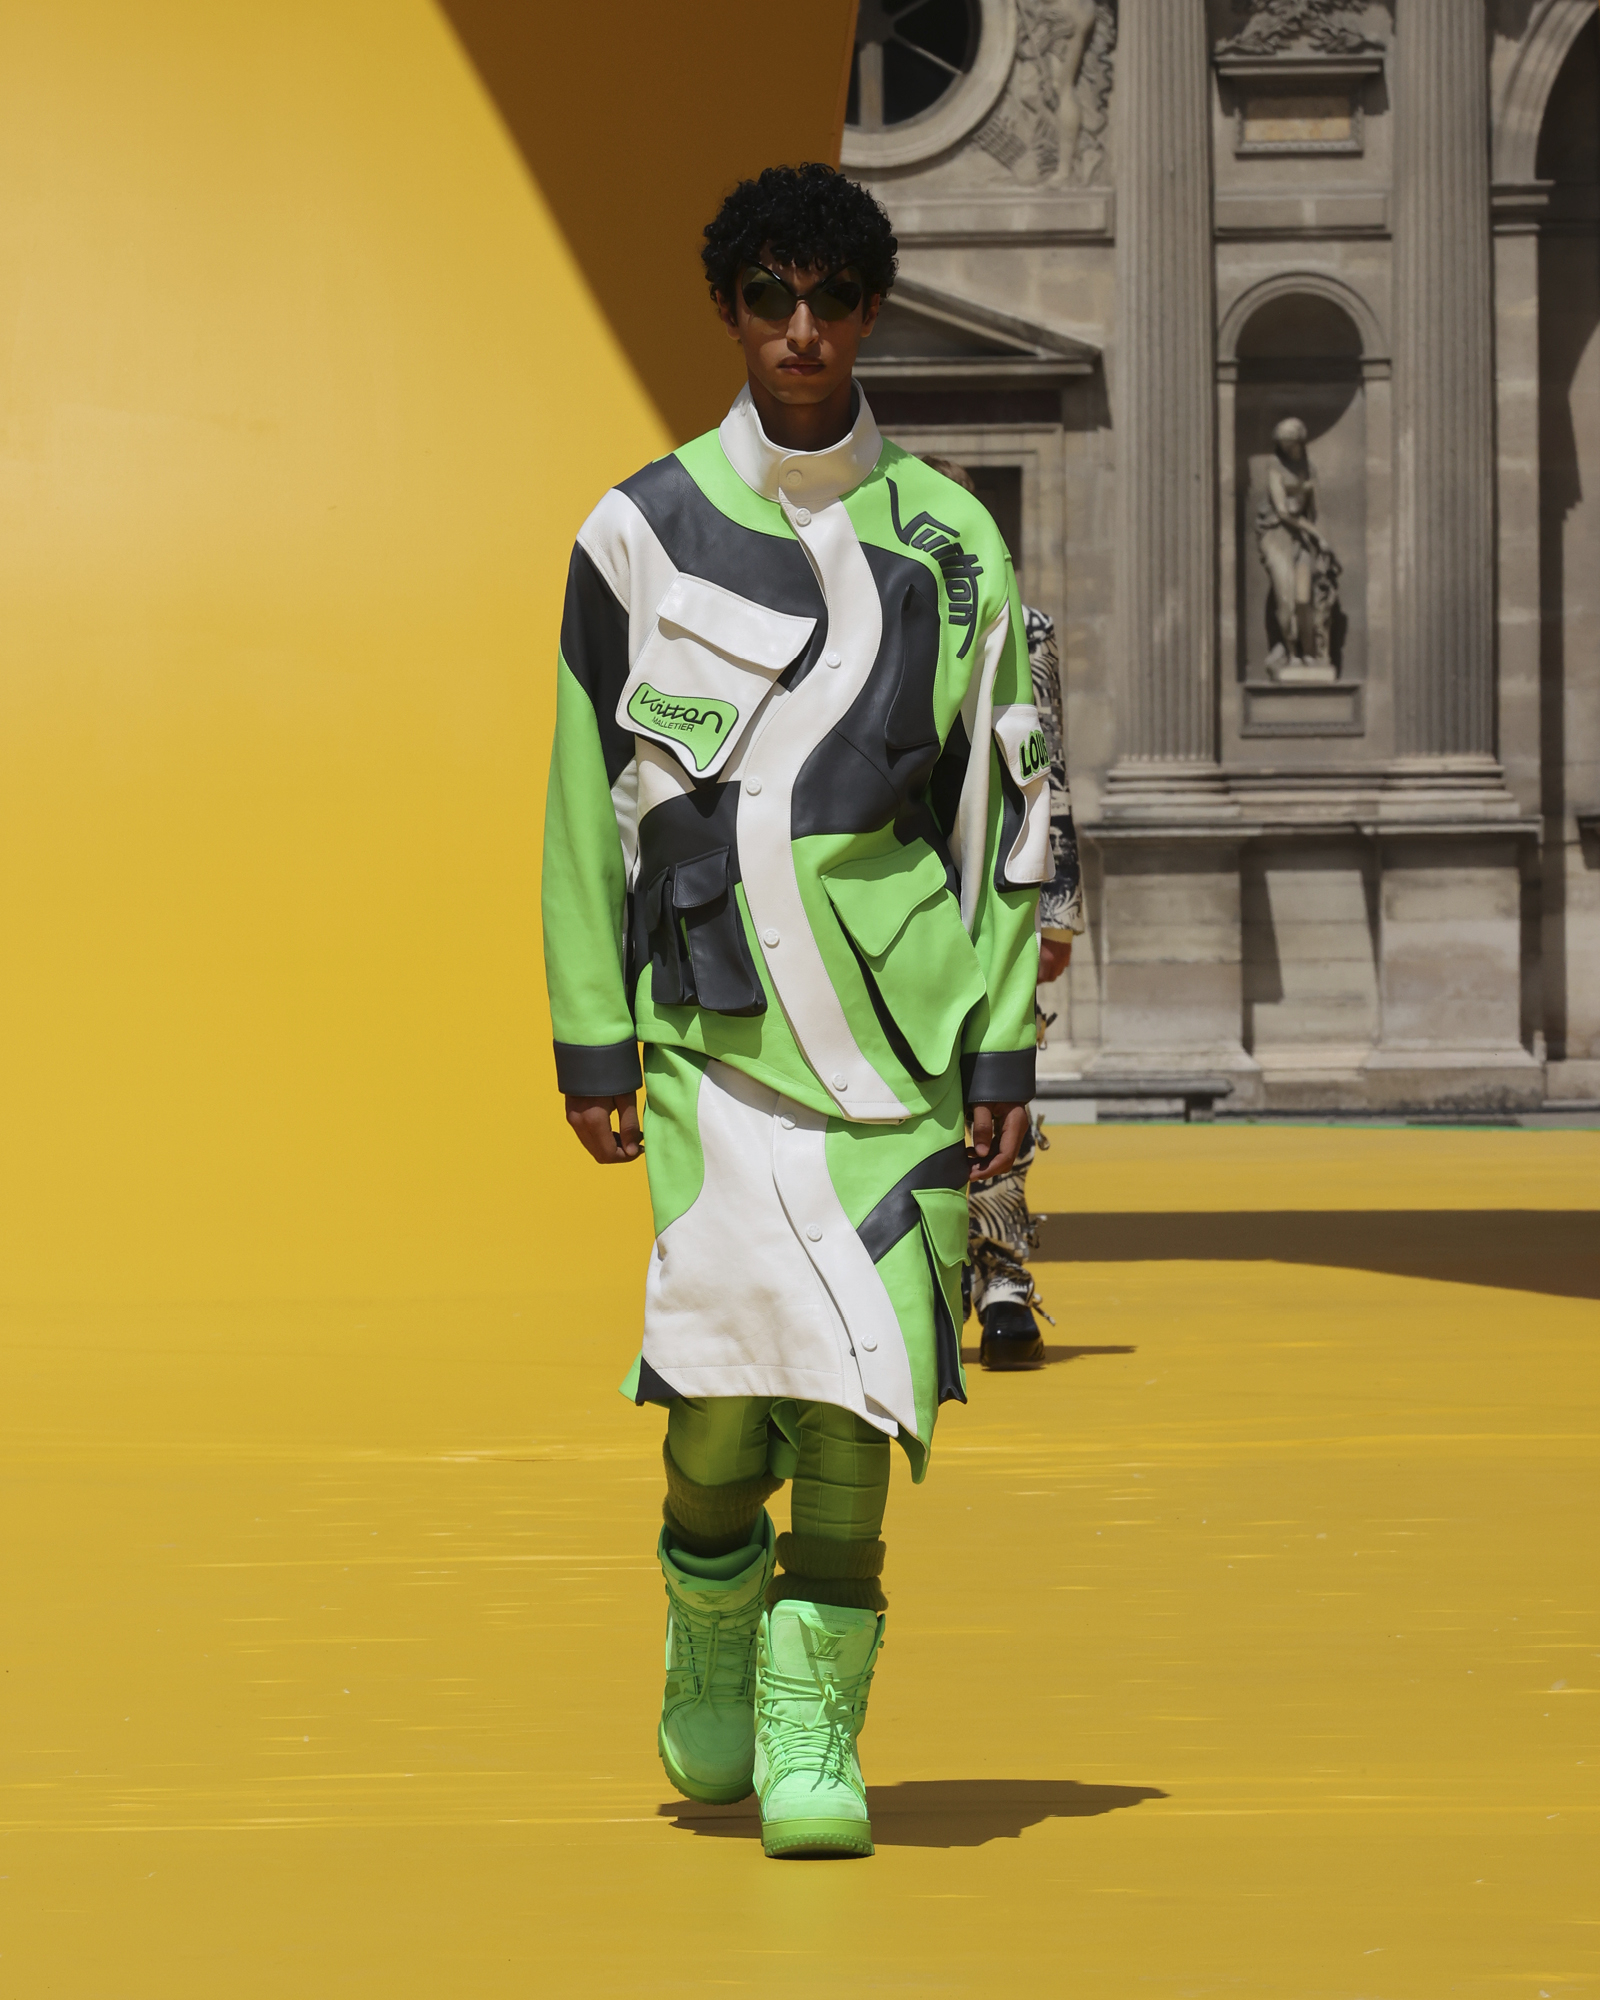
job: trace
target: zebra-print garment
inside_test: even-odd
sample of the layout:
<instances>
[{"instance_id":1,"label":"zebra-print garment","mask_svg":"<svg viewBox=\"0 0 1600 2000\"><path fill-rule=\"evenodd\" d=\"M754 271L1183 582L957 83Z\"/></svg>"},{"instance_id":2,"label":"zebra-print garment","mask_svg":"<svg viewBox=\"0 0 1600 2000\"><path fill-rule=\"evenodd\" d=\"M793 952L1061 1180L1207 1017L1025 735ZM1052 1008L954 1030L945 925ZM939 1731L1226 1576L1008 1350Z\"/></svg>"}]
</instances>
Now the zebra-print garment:
<instances>
[{"instance_id":1,"label":"zebra-print garment","mask_svg":"<svg viewBox=\"0 0 1600 2000\"><path fill-rule=\"evenodd\" d=\"M1024 617L1034 697L1050 756L1052 879L1042 890L1039 907L1040 928L1077 934L1085 929L1078 847L1072 816L1065 748L1065 720L1059 653L1053 621L1043 611L1024 606Z\"/></svg>"},{"instance_id":2,"label":"zebra-print garment","mask_svg":"<svg viewBox=\"0 0 1600 2000\"><path fill-rule=\"evenodd\" d=\"M1014 1167L991 1181L973 1183L968 1190L969 1221L968 1258L973 1268L972 1303L978 1309L1010 1299L1043 1307L1026 1262L1037 1245L1037 1222L1028 1209L1025 1189L1026 1175L1038 1147L1048 1148L1048 1142L1036 1122L1030 1119L1030 1128Z\"/></svg>"}]
</instances>

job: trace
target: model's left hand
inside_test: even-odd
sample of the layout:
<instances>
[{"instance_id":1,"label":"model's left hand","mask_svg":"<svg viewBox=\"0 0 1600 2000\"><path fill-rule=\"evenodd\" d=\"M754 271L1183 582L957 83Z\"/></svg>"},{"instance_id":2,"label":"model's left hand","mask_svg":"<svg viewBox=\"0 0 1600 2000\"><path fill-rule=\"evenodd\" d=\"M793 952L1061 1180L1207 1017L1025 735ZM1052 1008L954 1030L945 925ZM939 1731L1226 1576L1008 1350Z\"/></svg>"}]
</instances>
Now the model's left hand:
<instances>
[{"instance_id":1,"label":"model's left hand","mask_svg":"<svg viewBox=\"0 0 1600 2000\"><path fill-rule=\"evenodd\" d=\"M1028 1133L1028 1108L1026 1103L1003 1102L973 1105L972 1110L973 1145L967 1149L969 1163L969 1183L991 1178L1007 1171L1014 1165Z\"/></svg>"},{"instance_id":2,"label":"model's left hand","mask_svg":"<svg viewBox=\"0 0 1600 2000\"><path fill-rule=\"evenodd\" d=\"M581 1144L601 1165L628 1162L642 1156L642 1147L636 1093L630 1092L601 1096L565 1093L565 1108L567 1121ZM617 1121L615 1130L611 1122L614 1111Z\"/></svg>"},{"instance_id":3,"label":"model's left hand","mask_svg":"<svg viewBox=\"0 0 1600 2000\"><path fill-rule=\"evenodd\" d=\"M1059 978L1067 969L1070 963L1072 951L1072 940L1040 936L1038 982L1042 986Z\"/></svg>"}]
</instances>

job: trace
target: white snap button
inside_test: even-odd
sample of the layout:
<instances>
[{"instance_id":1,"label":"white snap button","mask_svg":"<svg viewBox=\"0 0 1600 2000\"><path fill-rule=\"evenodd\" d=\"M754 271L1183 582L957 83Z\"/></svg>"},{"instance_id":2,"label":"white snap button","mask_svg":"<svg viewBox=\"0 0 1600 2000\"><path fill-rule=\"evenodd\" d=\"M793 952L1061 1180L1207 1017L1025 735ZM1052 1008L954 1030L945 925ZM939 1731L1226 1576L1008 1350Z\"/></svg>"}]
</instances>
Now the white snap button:
<instances>
[{"instance_id":1,"label":"white snap button","mask_svg":"<svg viewBox=\"0 0 1600 2000\"><path fill-rule=\"evenodd\" d=\"M862 1335L860 1342L861 1347L866 1351L875 1353L877 1345L876 1340Z\"/></svg>"},{"instance_id":2,"label":"white snap button","mask_svg":"<svg viewBox=\"0 0 1600 2000\"><path fill-rule=\"evenodd\" d=\"M848 1087L848 1078L842 1073L835 1073L832 1079L833 1088L837 1091L845 1091Z\"/></svg>"},{"instance_id":3,"label":"white snap button","mask_svg":"<svg viewBox=\"0 0 1600 2000\"><path fill-rule=\"evenodd\" d=\"M807 1226L806 1235L810 1241L817 1242L821 1240L823 1233L822 1229L819 1225L814 1224Z\"/></svg>"},{"instance_id":4,"label":"white snap button","mask_svg":"<svg viewBox=\"0 0 1600 2000\"><path fill-rule=\"evenodd\" d=\"M769 927L762 932L762 942L769 948L776 947L780 941L780 934L776 929Z\"/></svg>"},{"instance_id":5,"label":"white snap button","mask_svg":"<svg viewBox=\"0 0 1600 2000\"><path fill-rule=\"evenodd\" d=\"M783 1129L792 1131L795 1127L795 1121L790 1115L782 1115L780 1118L780 1123Z\"/></svg>"},{"instance_id":6,"label":"white snap button","mask_svg":"<svg viewBox=\"0 0 1600 2000\"><path fill-rule=\"evenodd\" d=\"M800 507L795 510L794 519L796 525L802 527L810 526L812 517L808 508Z\"/></svg>"},{"instance_id":7,"label":"white snap button","mask_svg":"<svg viewBox=\"0 0 1600 2000\"><path fill-rule=\"evenodd\" d=\"M762 783L758 776L750 776L744 782L744 790L751 795L759 795L762 790Z\"/></svg>"},{"instance_id":8,"label":"white snap button","mask_svg":"<svg viewBox=\"0 0 1600 2000\"><path fill-rule=\"evenodd\" d=\"M838 668L842 663L842 655L838 650L829 648L823 655L825 664L831 668Z\"/></svg>"}]
</instances>

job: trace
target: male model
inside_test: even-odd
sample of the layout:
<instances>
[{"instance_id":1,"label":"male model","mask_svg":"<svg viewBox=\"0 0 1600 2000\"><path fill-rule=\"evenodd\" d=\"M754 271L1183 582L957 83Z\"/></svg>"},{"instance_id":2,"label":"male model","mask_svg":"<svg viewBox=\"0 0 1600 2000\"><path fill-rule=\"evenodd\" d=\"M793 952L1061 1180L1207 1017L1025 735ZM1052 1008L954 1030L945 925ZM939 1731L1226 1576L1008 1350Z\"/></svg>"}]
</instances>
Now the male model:
<instances>
[{"instance_id":1,"label":"male model","mask_svg":"<svg viewBox=\"0 0 1600 2000\"><path fill-rule=\"evenodd\" d=\"M574 1132L602 1163L639 1157L638 1084L656 1234L646 1283L643 1347L625 1391L668 1409L661 1561L670 1609L659 1747L670 1778L691 1798L732 1801L757 1791L766 1852L780 1856L872 1853L857 1746L884 1624L882 1523L893 1440L923 1477L939 1403L964 1396L958 1339L967 1182L1009 1170L1026 1135L1034 1074L1035 900L1050 870L1048 749L1036 718L1016 586L994 522L967 493L883 440L851 368L897 268L887 216L861 187L818 165L770 169L734 190L704 235L713 302L749 373L723 424L609 491L578 534L564 619L542 892L558 1079ZM764 1501L792 1480L792 1530L776 1536Z\"/></svg>"}]
</instances>

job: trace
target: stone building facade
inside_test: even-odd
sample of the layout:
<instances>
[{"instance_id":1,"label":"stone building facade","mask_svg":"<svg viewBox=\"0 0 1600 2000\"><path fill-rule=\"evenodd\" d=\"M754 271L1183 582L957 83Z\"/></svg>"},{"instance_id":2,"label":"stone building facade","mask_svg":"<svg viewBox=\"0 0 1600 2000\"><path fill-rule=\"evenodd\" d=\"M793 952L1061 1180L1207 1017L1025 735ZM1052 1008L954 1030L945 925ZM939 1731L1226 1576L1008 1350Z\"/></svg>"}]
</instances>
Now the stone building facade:
<instances>
[{"instance_id":1,"label":"stone building facade","mask_svg":"<svg viewBox=\"0 0 1600 2000\"><path fill-rule=\"evenodd\" d=\"M861 370L888 434L968 463L1014 549L1025 597L1055 615L1066 661L1069 752L1092 924L1058 993L1046 1071L1090 1076L1225 1071L1238 1109L1526 1108L1549 1098L1600 1098L1600 29L1590 0L861 0L843 160L890 208L904 273Z\"/></svg>"}]
</instances>

